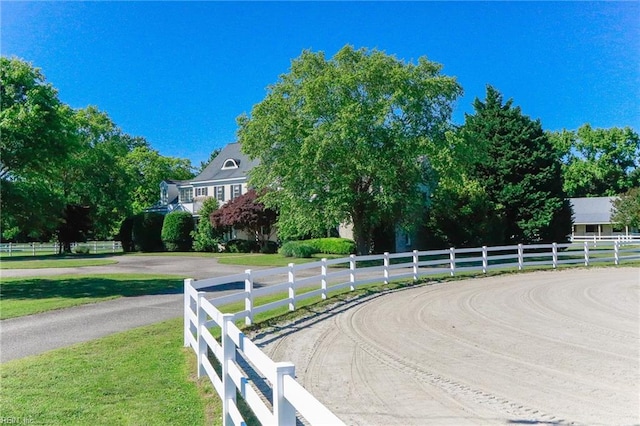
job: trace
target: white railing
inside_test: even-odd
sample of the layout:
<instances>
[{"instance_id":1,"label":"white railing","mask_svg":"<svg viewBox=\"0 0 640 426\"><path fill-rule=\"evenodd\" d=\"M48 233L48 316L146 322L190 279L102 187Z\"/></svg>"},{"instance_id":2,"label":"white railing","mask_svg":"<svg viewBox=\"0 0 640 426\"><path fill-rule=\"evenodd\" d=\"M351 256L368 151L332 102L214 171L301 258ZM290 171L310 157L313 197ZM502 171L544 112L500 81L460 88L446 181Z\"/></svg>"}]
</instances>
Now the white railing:
<instances>
[{"instance_id":1,"label":"white railing","mask_svg":"<svg viewBox=\"0 0 640 426\"><path fill-rule=\"evenodd\" d=\"M208 376L223 402L223 425L239 425L245 423L236 405L236 391L242 396L262 424L295 425L297 413L310 424L343 424L340 420L295 381L295 366L290 363L275 363L238 329L234 322L244 319L246 324L251 324L256 314L285 306L291 311L295 310L297 302L310 298L326 299L330 293L348 288L354 290L361 285L405 279L417 280L422 277L443 274L453 276L459 272L487 273L490 269L523 269L533 266L548 266L554 268L567 264L591 265L600 262L612 262L617 266L624 261L640 260L640 247L626 246L617 241L610 244L593 245L590 241L579 244L544 244L420 251L404 253L348 257L264 270L247 270L241 274L195 281L187 278L184 284L184 346L193 348L198 358L198 376ZM244 291L208 300L206 292L197 290L244 282ZM244 301L244 308L234 313L222 314L218 307ZM257 297L283 293L283 298L268 303L256 304ZM214 338L211 329L219 330L221 343Z\"/></svg>"},{"instance_id":2,"label":"white railing","mask_svg":"<svg viewBox=\"0 0 640 426\"><path fill-rule=\"evenodd\" d=\"M33 243L0 243L0 253L8 253L10 257L14 255L21 256L33 256L47 254L58 254L60 244L52 242L46 243L35 242ZM73 253L77 247L86 247L90 253L102 253L109 252L114 253L122 251L122 244L118 241L89 241L84 243L78 242L71 243L71 249Z\"/></svg>"},{"instance_id":3,"label":"white railing","mask_svg":"<svg viewBox=\"0 0 640 426\"><path fill-rule=\"evenodd\" d=\"M585 241L597 243L598 242L613 242L617 241L623 243L640 243L640 235L636 234L616 234L612 235L571 235L571 242L583 242Z\"/></svg>"}]
</instances>

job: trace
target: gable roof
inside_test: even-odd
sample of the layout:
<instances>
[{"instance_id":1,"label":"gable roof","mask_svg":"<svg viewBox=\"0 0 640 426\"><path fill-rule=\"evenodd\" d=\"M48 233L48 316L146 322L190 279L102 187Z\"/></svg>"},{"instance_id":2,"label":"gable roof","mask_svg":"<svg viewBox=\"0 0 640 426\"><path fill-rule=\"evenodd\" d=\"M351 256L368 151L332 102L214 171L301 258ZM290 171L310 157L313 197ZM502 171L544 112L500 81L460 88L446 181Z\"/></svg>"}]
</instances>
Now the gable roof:
<instances>
[{"instance_id":1,"label":"gable roof","mask_svg":"<svg viewBox=\"0 0 640 426\"><path fill-rule=\"evenodd\" d=\"M611 223L612 209L612 201L617 197L594 197L590 198L569 198L573 210L574 220L573 219L574 224L607 224Z\"/></svg>"},{"instance_id":2,"label":"gable roof","mask_svg":"<svg viewBox=\"0 0 640 426\"><path fill-rule=\"evenodd\" d=\"M241 178L246 178L250 170L258 164L259 160L250 160L248 156L241 152L240 143L231 143L224 147L218 155L214 159L199 175L189 182L196 184L202 182ZM223 166L228 159L233 159L238 166L237 168L225 168L223 171Z\"/></svg>"}]
</instances>

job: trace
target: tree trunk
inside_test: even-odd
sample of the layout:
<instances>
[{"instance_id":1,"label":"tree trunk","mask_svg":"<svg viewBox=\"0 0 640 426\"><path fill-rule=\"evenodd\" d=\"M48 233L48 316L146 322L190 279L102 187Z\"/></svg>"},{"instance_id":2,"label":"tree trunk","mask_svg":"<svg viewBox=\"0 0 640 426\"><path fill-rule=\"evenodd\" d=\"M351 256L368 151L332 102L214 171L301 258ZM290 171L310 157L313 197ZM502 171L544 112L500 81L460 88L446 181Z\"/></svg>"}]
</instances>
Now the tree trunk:
<instances>
[{"instance_id":1,"label":"tree trunk","mask_svg":"<svg viewBox=\"0 0 640 426\"><path fill-rule=\"evenodd\" d=\"M354 240L356 244L356 250L358 255L366 255L370 253L371 249L372 231L372 227L366 219L364 212L356 210L352 215Z\"/></svg>"}]
</instances>

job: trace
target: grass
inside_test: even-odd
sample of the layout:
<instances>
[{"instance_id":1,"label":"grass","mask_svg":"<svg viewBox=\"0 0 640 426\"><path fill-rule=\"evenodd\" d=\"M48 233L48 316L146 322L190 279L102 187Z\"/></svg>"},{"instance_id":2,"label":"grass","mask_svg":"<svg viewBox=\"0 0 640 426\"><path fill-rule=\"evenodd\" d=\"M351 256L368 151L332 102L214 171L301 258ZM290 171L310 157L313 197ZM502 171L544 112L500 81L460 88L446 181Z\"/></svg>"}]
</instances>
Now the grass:
<instances>
[{"instance_id":1,"label":"grass","mask_svg":"<svg viewBox=\"0 0 640 426\"><path fill-rule=\"evenodd\" d=\"M88 425L125 424L132 425L186 425L221 424L221 406L210 383L204 380L197 382L195 354L182 347L182 318L165 322L136 329L39 355L9 362L0 365L0 402L2 419L12 419L21 424L65 424Z\"/></svg>"},{"instance_id":2,"label":"grass","mask_svg":"<svg viewBox=\"0 0 640 426\"><path fill-rule=\"evenodd\" d=\"M68 275L47 277L7 278L2 279L2 283L0 303L0 319L10 318L107 300L121 297L181 292L184 284L181 278L169 275L111 274L103 275Z\"/></svg>"},{"instance_id":3,"label":"grass","mask_svg":"<svg viewBox=\"0 0 640 426\"><path fill-rule=\"evenodd\" d=\"M170 321L129 331L93 341L0 365L0 404L3 418L11 418L23 423L40 424L72 424L85 425L128 424L132 425L163 424L180 425L221 424L221 402L207 379L197 381L195 356L192 350L182 348L182 317ZM408 280L395 281L359 287L353 293L347 289L331 293L329 299L323 301L313 298L297 302L296 311L291 312L285 307L256 315L253 326L248 327L240 326L247 332L313 315L340 304L379 293L420 285L478 277L518 273L510 269L491 271L487 275L469 272L450 277L446 274L428 277L415 282ZM284 293L259 298L254 302L258 305L281 299ZM223 312L233 312L245 308L242 303L222 307ZM527 271L550 269L541 267Z\"/></svg>"},{"instance_id":4,"label":"grass","mask_svg":"<svg viewBox=\"0 0 640 426\"><path fill-rule=\"evenodd\" d=\"M114 260L102 259L48 259L42 260L38 259L28 260L21 259L16 261L15 258L3 258L0 262L0 269L31 269L54 268L65 268L91 266L100 266L118 263Z\"/></svg>"},{"instance_id":5,"label":"grass","mask_svg":"<svg viewBox=\"0 0 640 426\"><path fill-rule=\"evenodd\" d=\"M216 256L218 259L218 263L222 264L235 265L275 267L287 266L291 263L298 264L308 263L318 261L324 258L330 259L342 257L346 257L341 255L320 254L316 254L309 258L299 258L285 257L280 254L249 254L239 253L237 254L219 254Z\"/></svg>"}]
</instances>

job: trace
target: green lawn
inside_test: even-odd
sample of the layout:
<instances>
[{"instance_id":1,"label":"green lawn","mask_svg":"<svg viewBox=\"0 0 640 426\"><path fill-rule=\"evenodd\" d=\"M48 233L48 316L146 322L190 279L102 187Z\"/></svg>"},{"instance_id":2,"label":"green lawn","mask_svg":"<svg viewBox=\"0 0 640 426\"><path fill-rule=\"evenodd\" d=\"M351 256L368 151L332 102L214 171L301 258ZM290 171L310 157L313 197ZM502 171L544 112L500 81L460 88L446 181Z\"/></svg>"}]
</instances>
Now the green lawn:
<instances>
[{"instance_id":1,"label":"green lawn","mask_svg":"<svg viewBox=\"0 0 640 426\"><path fill-rule=\"evenodd\" d=\"M3 278L0 293L0 319L4 319L43 312L50 310L63 308L112 299L119 297L182 292L184 282L182 278L170 275L106 274L104 275L70 275L43 277L15 278Z\"/></svg>"},{"instance_id":2,"label":"green lawn","mask_svg":"<svg viewBox=\"0 0 640 426\"><path fill-rule=\"evenodd\" d=\"M20 424L135 425L186 425L221 424L221 409L219 400L209 382L204 379L196 383L196 365L194 352L182 347L182 318L140 328L35 356L0 364L0 403L2 419L15 419Z\"/></svg>"},{"instance_id":3,"label":"green lawn","mask_svg":"<svg viewBox=\"0 0 640 426\"><path fill-rule=\"evenodd\" d=\"M223 254L225 253L216 255L219 264L237 265L275 267L286 266L290 263L299 264L308 263L318 261L324 258L331 259L345 257L349 257L344 255L316 254L309 258L297 258L285 257L280 254Z\"/></svg>"},{"instance_id":4,"label":"green lawn","mask_svg":"<svg viewBox=\"0 0 640 426\"><path fill-rule=\"evenodd\" d=\"M69 259L65 258L55 259L46 259L42 260L37 257L33 259L22 257L18 259L16 258L3 258L0 262L0 269L31 269L54 268L76 267L93 266L100 266L114 264L118 262L114 260L104 259L90 259L86 258L80 259Z\"/></svg>"}]
</instances>

